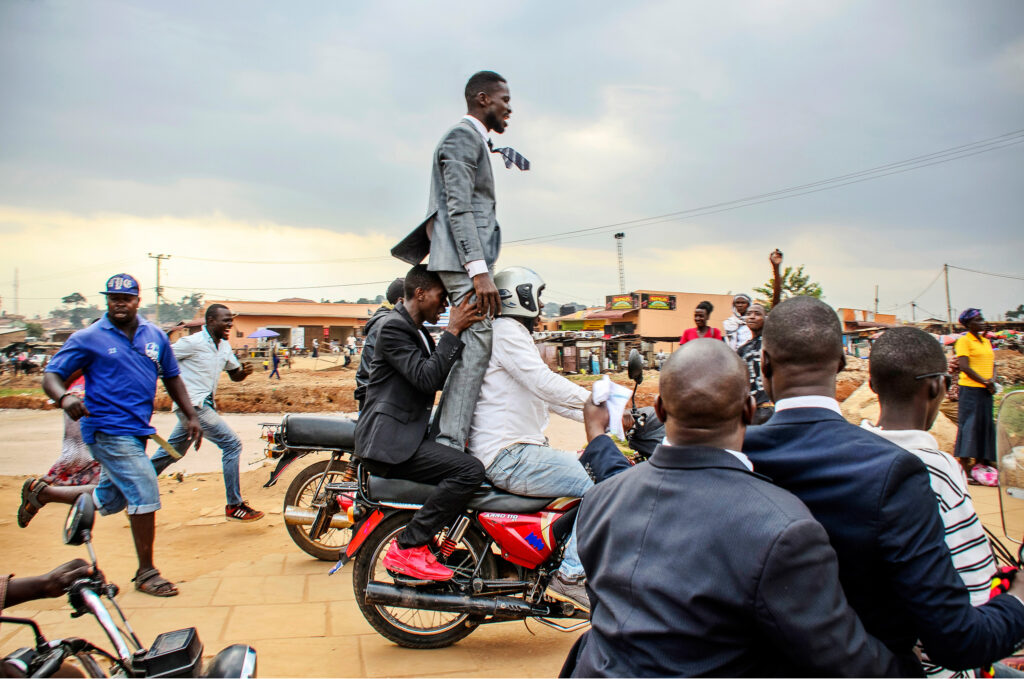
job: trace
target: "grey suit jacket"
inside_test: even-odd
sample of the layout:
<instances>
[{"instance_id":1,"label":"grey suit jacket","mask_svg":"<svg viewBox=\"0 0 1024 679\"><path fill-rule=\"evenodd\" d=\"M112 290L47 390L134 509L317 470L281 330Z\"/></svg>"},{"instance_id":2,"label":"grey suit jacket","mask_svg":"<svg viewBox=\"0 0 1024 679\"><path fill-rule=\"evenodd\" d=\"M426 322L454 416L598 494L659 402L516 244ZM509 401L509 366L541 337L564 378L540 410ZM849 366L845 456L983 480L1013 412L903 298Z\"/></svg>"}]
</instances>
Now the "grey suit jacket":
<instances>
[{"instance_id":1,"label":"grey suit jacket","mask_svg":"<svg viewBox=\"0 0 1024 679\"><path fill-rule=\"evenodd\" d=\"M429 254L428 268L433 271L465 271L465 263L483 259L491 269L500 253L501 239L500 228L496 219L494 181L489 150L477 131L468 120L463 119L444 135L434 152L429 203L426 217L410 234L391 250L392 255L411 264L418 264Z\"/></svg>"},{"instance_id":2,"label":"grey suit jacket","mask_svg":"<svg viewBox=\"0 0 1024 679\"><path fill-rule=\"evenodd\" d=\"M735 457L720 448L660 446L649 460L595 486L585 495L576 523L579 555L586 572L592 628L577 644L576 666L563 668L583 677L622 676L902 676L904 672L921 674L916 662L903 666L881 642L869 636L847 602L839 584L837 560L825 532L797 498L744 467Z\"/></svg>"}]
</instances>

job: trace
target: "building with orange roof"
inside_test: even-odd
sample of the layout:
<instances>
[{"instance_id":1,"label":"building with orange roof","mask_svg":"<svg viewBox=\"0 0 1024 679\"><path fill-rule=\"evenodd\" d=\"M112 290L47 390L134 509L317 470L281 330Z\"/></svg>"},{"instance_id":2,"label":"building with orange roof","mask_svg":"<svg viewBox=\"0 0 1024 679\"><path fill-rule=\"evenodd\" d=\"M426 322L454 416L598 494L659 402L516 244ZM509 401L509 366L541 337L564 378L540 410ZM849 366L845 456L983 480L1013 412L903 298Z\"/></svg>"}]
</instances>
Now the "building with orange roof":
<instances>
[{"instance_id":1,"label":"building with orange roof","mask_svg":"<svg viewBox=\"0 0 1024 679\"><path fill-rule=\"evenodd\" d=\"M362 328L377 308L378 304L320 303L309 301L281 301L277 302L226 300L209 300L195 316L195 320L202 320L206 308L213 303L224 304L236 315L229 342L233 348L242 348L247 345L253 346L256 342L247 336L261 328L269 329L279 334L278 340L282 345L310 348L315 337L322 345L335 339L343 343L352 335L359 335Z\"/></svg>"}]
</instances>

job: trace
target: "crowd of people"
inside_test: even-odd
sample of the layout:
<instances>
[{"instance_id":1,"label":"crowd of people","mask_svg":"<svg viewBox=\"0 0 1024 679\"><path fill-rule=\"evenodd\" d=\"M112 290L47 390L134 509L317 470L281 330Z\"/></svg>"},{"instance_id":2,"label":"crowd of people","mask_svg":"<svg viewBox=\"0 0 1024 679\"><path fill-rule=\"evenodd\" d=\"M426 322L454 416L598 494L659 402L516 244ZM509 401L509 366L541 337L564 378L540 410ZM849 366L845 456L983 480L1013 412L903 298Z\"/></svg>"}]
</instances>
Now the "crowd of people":
<instances>
[{"instance_id":1,"label":"crowd of people","mask_svg":"<svg viewBox=\"0 0 1024 679\"><path fill-rule=\"evenodd\" d=\"M722 330L707 323L714 308L702 301L674 353L663 358L654 413L665 435L647 463L632 466L605 433L612 425L589 391L553 372L539 357L531 336L542 307L543 279L526 266L494 271L501 244L489 157L499 153L508 169L529 170L529 162L512 148L495 148L488 135L505 131L511 111L508 83L498 74L483 70L466 84L467 114L444 135L434 154L428 217L391 252L413 266L387 289L388 304L369 320L357 378L356 454L373 474L434 484L435 489L388 548L383 566L407 581L444 582L454 575L437 557L434 537L457 517L483 480L509 492L534 497L582 496L578 519L545 594L589 612L592 627L572 648L562 674L576 676L732 675L969 676L1022 676L1000 662L1024 642L1024 578L1012 578L1007 590L989 598L996 563L971 502L963 469L927 433L951 384L945 354L933 337L913 328L888 329L873 346L869 378L882 406L880 421L859 426L846 422L835 399L836 376L845 366L841 325L833 308L812 297L779 298L781 251L770 254L776 288L769 307L740 294ZM240 382L252 372L236 360L227 342L233 318L224 305L210 305L203 331L170 344L163 332L137 315L140 293L136 279L121 273L106 281L107 314L70 338L45 369L44 389L79 430L100 471L95 483L62 485L51 476L25 481L17 522L24 527L48 502L69 503L89 491L102 514L127 511L138 556L137 589L155 596L174 596L178 590L154 566L155 513L161 508L156 476L205 437L222 449L227 517L250 522L263 516L241 499L238 471L239 439L216 412L215 391L221 371ZM955 455L991 462L991 403L995 374L976 309L960 318L969 332L957 347L961 411ZM179 421L167 444L150 459L145 453L157 381L162 379ZM551 447L544 434L550 412L584 423L589 443L584 456ZM451 302L450 322L436 341L424 326L436 323ZM67 577L63 570L35 584L37 593L49 593ZM73 385L84 374L84 394Z\"/></svg>"}]
</instances>

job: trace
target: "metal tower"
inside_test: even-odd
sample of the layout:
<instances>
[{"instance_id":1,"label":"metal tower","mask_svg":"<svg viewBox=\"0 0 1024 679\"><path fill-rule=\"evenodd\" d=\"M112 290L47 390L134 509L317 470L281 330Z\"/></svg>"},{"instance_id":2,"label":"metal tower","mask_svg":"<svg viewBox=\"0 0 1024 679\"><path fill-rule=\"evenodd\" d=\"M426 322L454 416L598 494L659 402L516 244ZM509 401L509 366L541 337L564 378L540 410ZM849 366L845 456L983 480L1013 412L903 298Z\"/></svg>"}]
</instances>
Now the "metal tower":
<instances>
[{"instance_id":1,"label":"metal tower","mask_svg":"<svg viewBox=\"0 0 1024 679\"><path fill-rule=\"evenodd\" d=\"M614 235L617 245L618 265L618 269L620 293L624 294L626 292L624 272L624 261L623 240L625 235L622 231Z\"/></svg>"}]
</instances>

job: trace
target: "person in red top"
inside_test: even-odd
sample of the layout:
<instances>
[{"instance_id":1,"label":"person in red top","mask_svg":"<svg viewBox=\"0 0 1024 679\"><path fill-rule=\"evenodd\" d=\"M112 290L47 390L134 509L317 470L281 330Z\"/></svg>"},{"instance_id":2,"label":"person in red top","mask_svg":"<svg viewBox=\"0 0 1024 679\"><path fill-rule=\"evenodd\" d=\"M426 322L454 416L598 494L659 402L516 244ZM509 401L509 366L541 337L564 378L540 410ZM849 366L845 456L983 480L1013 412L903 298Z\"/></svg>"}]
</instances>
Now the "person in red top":
<instances>
[{"instance_id":1,"label":"person in red top","mask_svg":"<svg viewBox=\"0 0 1024 679\"><path fill-rule=\"evenodd\" d=\"M707 326L707 322L713 310L713 305L708 301L701 301L696 307L694 313L694 320L696 327L686 330L681 337L680 342L680 346L692 340L700 338L711 338L725 341L720 329Z\"/></svg>"}]
</instances>

